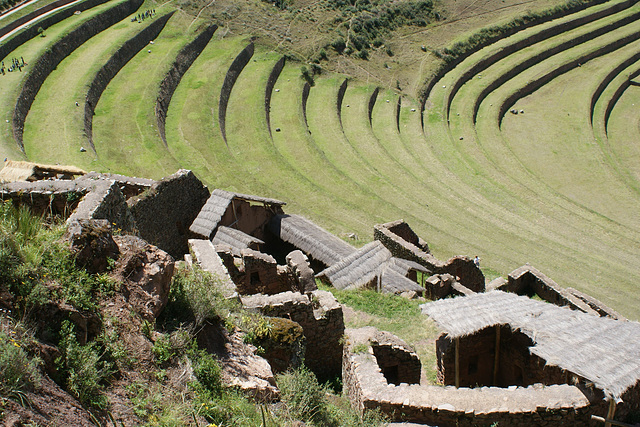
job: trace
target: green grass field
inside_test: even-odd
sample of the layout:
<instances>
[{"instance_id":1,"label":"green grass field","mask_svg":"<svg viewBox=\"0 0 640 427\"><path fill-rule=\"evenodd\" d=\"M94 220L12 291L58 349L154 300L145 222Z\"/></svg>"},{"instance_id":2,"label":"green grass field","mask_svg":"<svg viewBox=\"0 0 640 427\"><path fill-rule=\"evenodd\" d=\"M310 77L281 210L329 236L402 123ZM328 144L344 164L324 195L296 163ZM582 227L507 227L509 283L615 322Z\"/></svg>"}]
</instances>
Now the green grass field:
<instances>
[{"instance_id":1,"label":"green grass field","mask_svg":"<svg viewBox=\"0 0 640 427\"><path fill-rule=\"evenodd\" d=\"M158 178L188 167L209 186L286 200L287 212L303 214L342 238L355 232L358 246L371 240L374 224L403 218L428 242L435 256L445 260L454 255L480 256L488 277L504 276L527 261L563 286L583 290L635 320L640 318L640 216L640 194L638 86L629 86L613 109L605 133L604 110L620 86L640 65L632 64L610 82L594 105L592 126L590 100L607 73L637 52L638 41L623 41L637 33L637 24L614 25L640 9L637 5L532 43L494 62L463 83L448 104L453 85L482 58L561 23L605 9L610 2L513 34L472 54L438 81L427 100L423 118L417 94L439 62L429 51L465 37L482 27L503 22L526 10L538 10L558 3L541 1L515 7L485 2L486 15L475 2L443 3L451 21L436 23L426 29L404 28L386 37L395 56L373 49L369 62L329 52L329 59L318 64L324 72L315 76L306 107L308 130L303 119L301 66L330 38L321 26L336 14L323 2L300 2L300 13L280 12L258 0L242 2L191 3L178 10L153 44L139 52L111 81L96 108L93 126L96 154L78 149L87 145L82 120L84 95L92 78L118 47L143 27L126 19L91 39L63 61L44 83L28 115L24 134L26 158L39 162L75 164L81 168ZM184 76L171 101L166 122L167 146L160 139L154 109L159 86L176 56L213 19L220 28ZM24 159L12 138L9 122L24 72L0 77L0 156ZM85 19L114 4L113 0L47 29L47 37L32 39L11 54L33 62L46 48ZM220 91L230 64L253 39L256 53L239 76L230 96L226 118L227 143L223 140L218 117ZM517 97L512 107L525 113L499 115L501 105L536 79L560 69L564 70L527 96ZM268 131L265 114L265 90L268 77L279 58L290 55L272 93L270 111L272 135ZM156 8L158 15L174 10L176 4L147 2L140 9ZM339 117L337 107L338 89L347 77L348 83ZM578 37L612 24L612 29L576 44ZM368 103L376 87L380 88L369 122ZM594 54L588 62L570 65L585 54ZM612 43L620 45L599 55L597 50ZM523 63L529 65L516 74L511 72ZM531 59L557 49L543 60ZM446 28L453 29L448 39L443 35ZM396 122L398 99L402 105Z\"/></svg>"}]
</instances>

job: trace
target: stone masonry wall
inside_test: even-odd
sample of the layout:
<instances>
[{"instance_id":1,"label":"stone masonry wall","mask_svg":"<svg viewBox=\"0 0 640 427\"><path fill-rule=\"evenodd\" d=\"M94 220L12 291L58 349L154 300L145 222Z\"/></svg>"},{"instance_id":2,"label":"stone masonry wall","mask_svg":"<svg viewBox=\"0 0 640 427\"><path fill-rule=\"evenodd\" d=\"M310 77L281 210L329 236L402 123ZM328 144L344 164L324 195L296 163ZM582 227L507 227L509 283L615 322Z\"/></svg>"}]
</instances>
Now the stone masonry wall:
<instances>
[{"instance_id":1,"label":"stone masonry wall","mask_svg":"<svg viewBox=\"0 0 640 427\"><path fill-rule=\"evenodd\" d=\"M158 18L141 31L124 43L101 68L96 74L92 81L86 96L84 110L84 132L89 141L91 148L95 151L92 134L92 125L95 108L103 92L116 74L141 50L152 40L156 38L162 30L174 12L171 12L159 18Z\"/></svg>"},{"instance_id":2,"label":"stone masonry wall","mask_svg":"<svg viewBox=\"0 0 640 427\"><path fill-rule=\"evenodd\" d=\"M459 278L458 281L466 287L475 292L483 292L485 288L484 280L484 276L480 269L468 257L458 256L452 258L445 263L439 260L432 255L424 251L415 245L405 240L391 231L384 224L374 226L374 239L380 241L395 257L408 260L413 261L425 267L433 274L443 274L447 273Z\"/></svg>"},{"instance_id":3,"label":"stone masonry wall","mask_svg":"<svg viewBox=\"0 0 640 427\"><path fill-rule=\"evenodd\" d=\"M592 405L578 387L564 384L547 386L536 384L525 388L514 386L506 388L492 387L462 388L402 384L398 385L388 384L372 352L358 350L363 343L352 330L346 330L343 365L343 390L356 410L378 409L393 421L424 423L431 425L465 427L489 426L495 424L518 427L541 426L594 425L590 419L591 414L606 415L605 400Z\"/></svg>"},{"instance_id":4,"label":"stone masonry wall","mask_svg":"<svg viewBox=\"0 0 640 427\"><path fill-rule=\"evenodd\" d=\"M52 46L38 59L29 72L24 82L14 110L12 122L13 135L21 150L24 151L23 138L24 123L31 106L42 84L52 71L57 67L59 63L76 49L92 37L130 15L142 5L143 0L128 0L112 7L84 23L61 39Z\"/></svg>"},{"instance_id":5,"label":"stone masonry wall","mask_svg":"<svg viewBox=\"0 0 640 427\"><path fill-rule=\"evenodd\" d=\"M170 176L163 179L155 184L146 192L129 200L128 204L134 218L137 230L142 238L166 251L177 259L188 252L189 227L209 197L209 191L195 175L190 171L183 169Z\"/></svg>"},{"instance_id":6,"label":"stone masonry wall","mask_svg":"<svg viewBox=\"0 0 640 427\"><path fill-rule=\"evenodd\" d=\"M321 381L329 379L340 374L342 361L342 340L344 332L344 324L342 308L330 292L322 291L315 291L305 295L292 292L286 292L270 296L258 294L241 298L244 306L249 309L256 309L266 316L287 318L296 322L302 326L306 340L305 365L316 374Z\"/></svg>"},{"instance_id":7,"label":"stone masonry wall","mask_svg":"<svg viewBox=\"0 0 640 427\"><path fill-rule=\"evenodd\" d=\"M169 106L172 97L183 76L207 45L217 28L217 25L210 25L191 42L182 49L161 83L156 102L155 111L160 136L166 147L167 144L165 129L166 119Z\"/></svg>"}]
</instances>

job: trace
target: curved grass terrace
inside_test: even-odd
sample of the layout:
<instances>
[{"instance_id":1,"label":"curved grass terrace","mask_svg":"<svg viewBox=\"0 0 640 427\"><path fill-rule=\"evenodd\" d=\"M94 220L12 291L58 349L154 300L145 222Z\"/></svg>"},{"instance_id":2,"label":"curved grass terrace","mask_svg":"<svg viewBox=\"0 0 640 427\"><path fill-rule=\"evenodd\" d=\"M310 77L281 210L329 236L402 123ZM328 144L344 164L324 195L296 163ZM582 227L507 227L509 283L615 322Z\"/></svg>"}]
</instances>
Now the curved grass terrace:
<instances>
[{"instance_id":1,"label":"curved grass terrace","mask_svg":"<svg viewBox=\"0 0 640 427\"><path fill-rule=\"evenodd\" d=\"M462 58L456 66L433 84L426 101L383 83L374 75L369 80L329 71L316 75L312 86L301 76L301 63L288 57L284 42L275 47L264 39L235 31L223 21L167 99L164 144L154 111L161 85L180 51L212 24L204 8L197 19L168 3L145 2L138 10L156 9L156 18L176 10L154 41L131 58L109 82L96 106L92 124L95 152L79 150L90 145L84 133L83 104L93 77L118 49L151 22L139 24L126 17L83 43L57 66L38 91L25 122L23 155L11 135L10 121L26 72L0 76L0 156L44 162L74 164L80 168L155 178L169 175L179 168L192 169L208 186L287 200L289 212L305 215L341 238L355 232L358 246L372 240L373 225L402 218L427 241L436 257L446 259L454 255L480 256L488 278L507 274L527 261L562 285L587 292L634 320L640 318L640 164L640 86L631 81L640 71L640 34L637 27L640 3L613 0L517 32ZM45 37L35 37L19 46L7 57L23 57L32 65L50 46L87 20L118 3L113 0L47 28ZM423 75L433 56L413 60L416 78ZM359 67L356 59L340 57L352 67Z\"/></svg>"}]
</instances>

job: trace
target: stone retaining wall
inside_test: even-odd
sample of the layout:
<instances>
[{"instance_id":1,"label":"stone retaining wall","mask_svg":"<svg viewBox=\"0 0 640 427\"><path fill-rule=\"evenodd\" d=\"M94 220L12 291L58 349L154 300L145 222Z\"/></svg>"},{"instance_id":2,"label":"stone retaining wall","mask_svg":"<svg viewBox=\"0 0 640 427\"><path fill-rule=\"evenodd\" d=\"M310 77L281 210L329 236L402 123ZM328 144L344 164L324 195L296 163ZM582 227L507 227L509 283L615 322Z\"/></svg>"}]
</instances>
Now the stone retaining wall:
<instances>
[{"instance_id":1,"label":"stone retaining wall","mask_svg":"<svg viewBox=\"0 0 640 427\"><path fill-rule=\"evenodd\" d=\"M600 48L572 60L556 68L522 87L504 100L501 105L500 109L498 125L501 126L502 120L507 111L520 99L531 94L552 80L586 62L614 51L628 44L640 39L640 31L634 33L610 43Z\"/></svg>"},{"instance_id":2,"label":"stone retaining wall","mask_svg":"<svg viewBox=\"0 0 640 427\"><path fill-rule=\"evenodd\" d=\"M173 14L175 12L171 12L155 20L145 28L123 44L99 70L92 81L85 99L84 116L84 131L91 147L95 153L95 148L92 135L92 125L95 108L103 92L116 74L141 50L157 37Z\"/></svg>"},{"instance_id":3,"label":"stone retaining wall","mask_svg":"<svg viewBox=\"0 0 640 427\"><path fill-rule=\"evenodd\" d=\"M287 292L269 296L259 294L241 297L243 304L246 308L258 310L266 316L287 318L296 322L302 326L306 340L305 365L317 375L320 380L327 380L340 375L342 360L342 342L344 331L344 325L342 307L328 291L314 291L305 295L292 292Z\"/></svg>"},{"instance_id":4,"label":"stone retaining wall","mask_svg":"<svg viewBox=\"0 0 640 427\"><path fill-rule=\"evenodd\" d=\"M61 10L40 20L35 24L24 29L8 39L2 42L0 46L0 59L4 58L24 43L38 35L38 28L42 28L45 30L50 27L73 15L77 11L81 12L87 10L104 3L109 0L87 0L72 7ZM31 62L28 58L26 62Z\"/></svg>"},{"instance_id":5,"label":"stone retaining wall","mask_svg":"<svg viewBox=\"0 0 640 427\"><path fill-rule=\"evenodd\" d=\"M380 91L380 87L376 87L372 93L369 99L368 104L368 118L370 126L372 126L372 116L373 110L377 100L378 95Z\"/></svg>"},{"instance_id":6,"label":"stone retaining wall","mask_svg":"<svg viewBox=\"0 0 640 427\"><path fill-rule=\"evenodd\" d=\"M336 105L337 113L338 116L341 129L341 131L343 127L342 124L342 117L341 113L344 96L345 95L348 84L348 78L346 78L343 82L339 88L337 95Z\"/></svg>"},{"instance_id":7,"label":"stone retaining wall","mask_svg":"<svg viewBox=\"0 0 640 427\"><path fill-rule=\"evenodd\" d=\"M112 7L84 23L61 39L49 48L45 52L38 60L28 74L24 82L13 113L12 122L13 135L20 149L24 152L23 135L25 120L32 104L41 86L52 71L57 67L59 63L81 45L94 36L130 15L142 5L143 0L127 0Z\"/></svg>"},{"instance_id":8,"label":"stone retaining wall","mask_svg":"<svg viewBox=\"0 0 640 427\"><path fill-rule=\"evenodd\" d=\"M232 89L238 77L252 57L254 53L254 44L252 42L242 50L234 60L226 74L221 90L219 105L219 123L221 131L225 144L227 140L226 135L226 112Z\"/></svg>"},{"instance_id":9,"label":"stone retaining wall","mask_svg":"<svg viewBox=\"0 0 640 427\"><path fill-rule=\"evenodd\" d=\"M270 118L270 106L272 94L275 85L284 67L286 60L284 56L277 61L269 75L266 86L265 91L265 113L267 126L270 137L272 134Z\"/></svg>"},{"instance_id":10,"label":"stone retaining wall","mask_svg":"<svg viewBox=\"0 0 640 427\"><path fill-rule=\"evenodd\" d=\"M311 86L308 82L305 82L302 92L302 99L301 103L302 107L302 111L306 129L308 133L309 131L308 121L307 118L307 104Z\"/></svg>"},{"instance_id":11,"label":"stone retaining wall","mask_svg":"<svg viewBox=\"0 0 640 427\"><path fill-rule=\"evenodd\" d=\"M160 136L165 146L167 145L165 127L167 114L171 99L175 91L183 76L207 45L217 28L217 25L212 25L208 27L191 42L182 49L177 56L174 62L161 83L155 106L155 113Z\"/></svg>"},{"instance_id":12,"label":"stone retaining wall","mask_svg":"<svg viewBox=\"0 0 640 427\"><path fill-rule=\"evenodd\" d=\"M17 19L16 19L0 29L0 38L24 24L36 18L41 15L72 2L76 0L57 0L47 5L29 13Z\"/></svg>"},{"instance_id":13,"label":"stone retaining wall","mask_svg":"<svg viewBox=\"0 0 640 427\"><path fill-rule=\"evenodd\" d=\"M595 105L598 100L606 88L613 80L616 77L625 69L640 60L640 52L637 53L628 58L624 61L616 66L613 70L610 71L600 83L597 88L592 95L590 103L590 119L592 125L594 117L595 110Z\"/></svg>"},{"instance_id":14,"label":"stone retaining wall","mask_svg":"<svg viewBox=\"0 0 640 427\"><path fill-rule=\"evenodd\" d=\"M493 81L481 91L480 95L476 98L473 111L473 119L475 124L477 115L480 105L485 98L498 87L501 86L509 80L533 66L550 57L573 47L591 40L599 36L635 21L640 18L640 11L622 19L571 39L557 45L525 60L513 67ZM536 38L534 34L533 38Z\"/></svg>"},{"instance_id":15,"label":"stone retaining wall","mask_svg":"<svg viewBox=\"0 0 640 427\"><path fill-rule=\"evenodd\" d=\"M501 39L512 35L527 28L547 22L560 17L575 13L588 7L603 3L608 0L596 0L589 4L578 4L573 8L568 11L556 13L514 28L489 39L470 50L460 57L456 58L439 69L431 78L423 91L421 99L421 114L423 116L426 102L433 88L442 77L453 69L472 54ZM602 16L606 16L613 13L635 4L638 0L629 0L619 5L615 5L607 10ZM567 27L566 29L551 31L542 38L543 40L573 27ZM590 21L583 18L578 18L578 23L575 27L582 25ZM598 15L604 12L599 12Z\"/></svg>"}]
</instances>

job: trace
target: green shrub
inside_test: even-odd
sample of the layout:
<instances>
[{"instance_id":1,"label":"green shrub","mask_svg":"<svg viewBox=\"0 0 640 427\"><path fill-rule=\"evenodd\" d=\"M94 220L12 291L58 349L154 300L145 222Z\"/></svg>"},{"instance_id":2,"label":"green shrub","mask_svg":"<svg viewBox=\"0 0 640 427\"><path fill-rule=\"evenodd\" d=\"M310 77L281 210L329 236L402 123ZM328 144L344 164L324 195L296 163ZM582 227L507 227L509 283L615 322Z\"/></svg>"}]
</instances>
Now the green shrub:
<instances>
[{"instance_id":1,"label":"green shrub","mask_svg":"<svg viewBox=\"0 0 640 427\"><path fill-rule=\"evenodd\" d=\"M112 365L101 357L99 346L94 341L83 346L78 343L73 325L68 321L63 321L60 333L59 349L61 354L56 360L56 364L60 381L64 388L84 404L101 409L105 409L107 405L107 400L103 393L104 383L114 372Z\"/></svg>"},{"instance_id":2,"label":"green shrub","mask_svg":"<svg viewBox=\"0 0 640 427\"><path fill-rule=\"evenodd\" d=\"M39 366L41 362L38 358L30 358L25 348L25 342L13 327L12 328L7 331L0 331L0 396L9 398L16 397L22 393L33 390L39 386L40 382L40 377Z\"/></svg>"},{"instance_id":3,"label":"green shrub","mask_svg":"<svg viewBox=\"0 0 640 427\"><path fill-rule=\"evenodd\" d=\"M277 376L276 380L281 392L281 401L285 406L290 416L295 419L313 423L313 425L328 425L330 422L330 417L327 409L326 392L326 388L319 384L314 374L305 367L299 369L281 374Z\"/></svg>"},{"instance_id":4,"label":"green shrub","mask_svg":"<svg viewBox=\"0 0 640 427\"><path fill-rule=\"evenodd\" d=\"M222 395L223 389L221 377L221 369L216 359L209 353L194 346L188 355L192 363L193 371L195 377L206 390L212 395L219 398Z\"/></svg>"},{"instance_id":5,"label":"green shrub","mask_svg":"<svg viewBox=\"0 0 640 427\"><path fill-rule=\"evenodd\" d=\"M182 267L177 268L173 276L168 303L159 319L159 323L166 329L176 329L180 324L196 320L195 325L201 325L207 320L225 319L231 311L237 310L238 302L225 299L220 290L220 280L195 264L192 268Z\"/></svg>"}]
</instances>

